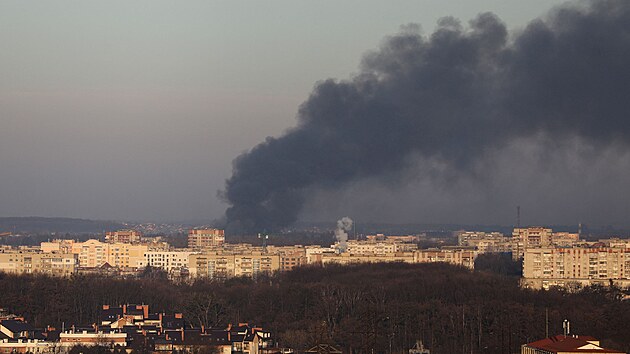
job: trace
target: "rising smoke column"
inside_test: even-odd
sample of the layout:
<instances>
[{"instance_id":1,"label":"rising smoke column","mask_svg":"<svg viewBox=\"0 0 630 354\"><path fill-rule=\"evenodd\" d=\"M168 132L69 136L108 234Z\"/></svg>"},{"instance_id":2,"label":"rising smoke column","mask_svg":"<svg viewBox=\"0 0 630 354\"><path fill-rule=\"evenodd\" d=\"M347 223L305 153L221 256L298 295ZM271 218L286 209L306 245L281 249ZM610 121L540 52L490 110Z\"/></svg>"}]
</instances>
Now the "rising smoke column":
<instances>
[{"instance_id":1,"label":"rising smoke column","mask_svg":"<svg viewBox=\"0 0 630 354\"><path fill-rule=\"evenodd\" d=\"M233 175L227 181L223 195L230 205L226 212L228 228L239 231L272 230L286 226L296 221L306 197L305 190L314 187L336 188L360 179L404 172L411 156L437 160L454 173L464 173L488 153L500 149L514 139L544 134L558 138L579 137L595 146L604 147L614 142L627 143L630 139L629 115L630 105L630 2L621 0L584 2L556 9L545 18L532 21L523 31L510 35L502 22L492 13L481 14L465 27L452 18L441 19L434 34L424 36L413 26L408 26L398 34L386 39L380 49L365 56L358 75L343 81L327 80L319 83L299 111L297 126L281 137L271 137L233 161Z\"/></svg>"},{"instance_id":2,"label":"rising smoke column","mask_svg":"<svg viewBox=\"0 0 630 354\"><path fill-rule=\"evenodd\" d=\"M337 227L335 231L335 236L339 244L339 248L342 252L346 250L347 246L348 234L346 233L352 229L353 221L350 217L344 217L337 221Z\"/></svg>"}]
</instances>

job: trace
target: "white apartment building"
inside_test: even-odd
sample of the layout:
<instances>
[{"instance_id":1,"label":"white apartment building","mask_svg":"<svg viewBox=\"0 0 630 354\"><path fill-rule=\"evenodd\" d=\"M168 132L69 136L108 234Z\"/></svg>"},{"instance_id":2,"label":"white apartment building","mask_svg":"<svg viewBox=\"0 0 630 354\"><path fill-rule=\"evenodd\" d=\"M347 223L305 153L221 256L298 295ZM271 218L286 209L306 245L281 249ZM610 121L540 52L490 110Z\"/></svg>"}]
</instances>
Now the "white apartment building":
<instances>
[{"instance_id":1,"label":"white apartment building","mask_svg":"<svg viewBox=\"0 0 630 354\"><path fill-rule=\"evenodd\" d=\"M188 268L189 262L189 256L193 253L189 251L150 251L144 253L144 258L139 265L140 267L144 267L148 266L162 269L170 273L170 272L184 268Z\"/></svg>"}]
</instances>

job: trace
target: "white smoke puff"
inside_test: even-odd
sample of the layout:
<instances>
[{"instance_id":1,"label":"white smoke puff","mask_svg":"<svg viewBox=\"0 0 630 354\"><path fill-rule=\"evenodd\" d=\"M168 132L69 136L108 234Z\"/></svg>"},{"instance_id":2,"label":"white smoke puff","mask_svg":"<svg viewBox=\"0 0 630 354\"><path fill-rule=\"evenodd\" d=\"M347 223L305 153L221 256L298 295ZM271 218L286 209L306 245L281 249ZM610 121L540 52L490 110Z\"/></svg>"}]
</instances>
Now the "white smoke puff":
<instances>
[{"instance_id":1,"label":"white smoke puff","mask_svg":"<svg viewBox=\"0 0 630 354\"><path fill-rule=\"evenodd\" d=\"M337 228L335 231L335 236L339 244L339 249L343 252L346 248L346 244L348 237L347 231L351 230L353 224L353 220L348 217L344 217L337 221Z\"/></svg>"}]
</instances>

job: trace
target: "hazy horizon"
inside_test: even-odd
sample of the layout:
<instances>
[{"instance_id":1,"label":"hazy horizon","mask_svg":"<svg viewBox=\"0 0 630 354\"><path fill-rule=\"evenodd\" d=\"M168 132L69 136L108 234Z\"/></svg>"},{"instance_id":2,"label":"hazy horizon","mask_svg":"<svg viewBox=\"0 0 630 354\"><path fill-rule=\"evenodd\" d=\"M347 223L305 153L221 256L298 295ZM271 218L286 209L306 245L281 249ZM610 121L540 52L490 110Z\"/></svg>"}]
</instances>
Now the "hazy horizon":
<instances>
[{"instance_id":1,"label":"hazy horizon","mask_svg":"<svg viewBox=\"0 0 630 354\"><path fill-rule=\"evenodd\" d=\"M372 1L334 3L277 1L263 3L194 1L176 4L164 1L141 1L26 3L18 0L0 3L0 41L4 49L0 58L0 216L68 217L101 220L140 220L163 221L210 220L220 219L228 205L216 196L232 173L232 160L271 136L278 137L296 126L299 107L307 101L317 83L327 79L349 80L360 71L364 55L377 50L387 39L409 23L419 24L427 38L435 31L438 20L446 15L458 18L464 26L480 13L496 13L513 35L563 1L512 2L481 0L458 5L436 1L404 1L394 5ZM408 173L391 180L365 178L340 187L311 189L298 220L334 220L346 215L361 220L396 223L514 225L516 205L520 205L523 224L589 224L627 226L629 189L624 178L630 170L630 156L626 148L616 143L600 149L584 139L537 136L533 139L516 139L476 167L469 179L428 176L421 171L422 159L409 162Z\"/></svg>"}]
</instances>

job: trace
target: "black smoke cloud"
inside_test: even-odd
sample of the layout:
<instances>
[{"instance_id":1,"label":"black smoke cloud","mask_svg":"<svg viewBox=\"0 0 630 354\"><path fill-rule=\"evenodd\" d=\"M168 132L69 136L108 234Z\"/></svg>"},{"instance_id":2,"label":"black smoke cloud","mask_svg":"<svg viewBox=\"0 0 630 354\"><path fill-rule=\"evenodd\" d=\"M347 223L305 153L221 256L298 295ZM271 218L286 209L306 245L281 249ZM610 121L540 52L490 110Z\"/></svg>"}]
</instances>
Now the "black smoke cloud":
<instances>
[{"instance_id":1,"label":"black smoke cloud","mask_svg":"<svg viewBox=\"0 0 630 354\"><path fill-rule=\"evenodd\" d=\"M309 188L337 188L348 182L404 172L411 156L439 161L451 171L464 172L489 153L504 148L511 140L544 134L561 138L577 137L601 148L617 143L628 144L630 136L630 1L592 1L555 9L546 18L534 20L522 32L509 34L503 22L491 13L481 14L465 27L453 18L442 18L433 34L424 37L412 24L386 40L379 50L365 55L359 74L346 81L328 80L318 83L310 97L300 107L297 126L279 138L270 137L233 161L233 176L227 180L223 195L230 205L226 212L228 228L241 231L272 230L289 225L297 219Z\"/></svg>"}]
</instances>

